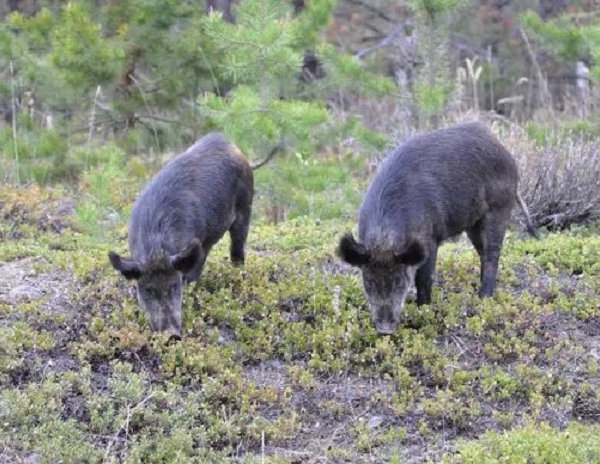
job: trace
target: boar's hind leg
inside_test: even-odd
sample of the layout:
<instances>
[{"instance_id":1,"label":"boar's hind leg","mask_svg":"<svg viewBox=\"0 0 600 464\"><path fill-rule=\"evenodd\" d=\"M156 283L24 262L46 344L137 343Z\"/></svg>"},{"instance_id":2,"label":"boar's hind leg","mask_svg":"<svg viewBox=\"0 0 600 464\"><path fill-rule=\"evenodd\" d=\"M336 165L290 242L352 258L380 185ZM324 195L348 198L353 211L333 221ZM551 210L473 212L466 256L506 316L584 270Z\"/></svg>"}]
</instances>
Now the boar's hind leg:
<instances>
[{"instance_id":1,"label":"boar's hind leg","mask_svg":"<svg viewBox=\"0 0 600 464\"><path fill-rule=\"evenodd\" d=\"M484 245L485 241L483 223L483 219L475 224L472 228L467 230L467 234L470 240L474 246L477 252L480 259L480 283L483 284L484 266Z\"/></svg>"},{"instance_id":2,"label":"boar's hind leg","mask_svg":"<svg viewBox=\"0 0 600 464\"><path fill-rule=\"evenodd\" d=\"M230 258L233 264L239 266L244 264L245 260L245 246L249 230L251 211L251 200L249 200L243 196L239 200L236 206L236 218L231 226L229 230L231 243L230 246Z\"/></svg>"},{"instance_id":3,"label":"boar's hind leg","mask_svg":"<svg viewBox=\"0 0 600 464\"><path fill-rule=\"evenodd\" d=\"M483 255L481 259L482 264L481 273L481 287L479 293L480 297L492 296L494 292L496 284L498 266L505 232L508 226L510 219L510 209L505 209L488 212L483 221L483 233L479 235L483 238Z\"/></svg>"},{"instance_id":4,"label":"boar's hind leg","mask_svg":"<svg viewBox=\"0 0 600 464\"><path fill-rule=\"evenodd\" d=\"M432 245L429 251L429 256L423 265L416 271L415 282L417 290L417 304L418 306L431 303L431 296L432 276L435 269L437 254L437 245Z\"/></svg>"},{"instance_id":5,"label":"boar's hind leg","mask_svg":"<svg viewBox=\"0 0 600 464\"><path fill-rule=\"evenodd\" d=\"M243 265L245 261L245 245L249 229L249 216L242 217L238 216L232 225L230 229L231 246L230 247L230 259L234 265Z\"/></svg>"}]
</instances>

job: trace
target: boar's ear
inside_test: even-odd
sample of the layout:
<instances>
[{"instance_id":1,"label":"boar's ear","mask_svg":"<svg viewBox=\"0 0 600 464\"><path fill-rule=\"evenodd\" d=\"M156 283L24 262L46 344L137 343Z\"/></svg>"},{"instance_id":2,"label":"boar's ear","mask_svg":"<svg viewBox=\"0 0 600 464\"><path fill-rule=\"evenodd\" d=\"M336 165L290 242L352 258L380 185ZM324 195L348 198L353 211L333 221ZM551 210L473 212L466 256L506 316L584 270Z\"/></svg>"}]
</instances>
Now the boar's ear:
<instances>
[{"instance_id":1,"label":"boar's ear","mask_svg":"<svg viewBox=\"0 0 600 464\"><path fill-rule=\"evenodd\" d=\"M200 242L195 238L183 251L174 255L170 256L170 262L173 267L178 271L184 273L188 271L194 267L200 258Z\"/></svg>"},{"instance_id":2,"label":"boar's ear","mask_svg":"<svg viewBox=\"0 0 600 464\"><path fill-rule=\"evenodd\" d=\"M339 244L335 252L337 256L347 263L354 266L361 266L367 264L369 260L369 255L364 245L357 243L351 233L346 233L340 240Z\"/></svg>"},{"instance_id":3,"label":"boar's ear","mask_svg":"<svg viewBox=\"0 0 600 464\"><path fill-rule=\"evenodd\" d=\"M116 253L111 250L108 254L109 260L111 264L117 271L121 272L124 277L129 280L134 279L138 279L141 275L141 270L138 262L130 258L124 258L120 256Z\"/></svg>"},{"instance_id":4,"label":"boar's ear","mask_svg":"<svg viewBox=\"0 0 600 464\"><path fill-rule=\"evenodd\" d=\"M425 251L422 245L417 241L413 241L403 252L395 256L396 262L406 265L413 266L422 262L425 258Z\"/></svg>"}]
</instances>

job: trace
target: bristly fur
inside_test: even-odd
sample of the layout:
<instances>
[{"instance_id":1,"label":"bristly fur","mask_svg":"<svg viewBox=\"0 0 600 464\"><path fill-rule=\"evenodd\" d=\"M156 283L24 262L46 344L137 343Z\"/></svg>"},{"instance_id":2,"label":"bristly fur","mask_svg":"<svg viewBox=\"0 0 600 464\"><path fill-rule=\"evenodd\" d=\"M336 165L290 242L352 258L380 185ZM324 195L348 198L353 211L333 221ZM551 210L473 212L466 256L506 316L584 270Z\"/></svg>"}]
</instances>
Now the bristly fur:
<instances>
[{"instance_id":1,"label":"bristly fur","mask_svg":"<svg viewBox=\"0 0 600 464\"><path fill-rule=\"evenodd\" d=\"M401 246L400 240L397 231L390 230L389 228L380 226L375 226L361 239L359 238L363 244L364 248L367 250L370 257L370 261L382 264L391 263L395 260L395 254Z\"/></svg>"},{"instance_id":2,"label":"bristly fur","mask_svg":"<svg viewBox=\"0 0 600 464\"><path fill-rule=\"evenodd\" d=\"M198 239L194 238L188 246L182 251L176 255L172 255L169 259L170 265L175 269L179 271L184 273L188 270L194 267L195 263L198 261L200 253L200 243Z\"/></svg>"},{"instance_id":3,"label":"bristly fur","mask_svg":"<svg viewBox=\"0 0 600 464\"><path fill-rule=\"evenodd\" d=\"M382 302L387 297L387 307L392 304L392 294L398 301L402 292L395 290L398 282L404 289L405 279L413 278L405 273L407 267L415 267L415 281L417 289L417 305L429 304L431 300L431 284L439 245L449 238L466 232L481 258L481 296L490 296L494 293L497 277L498 255L513 209L518 202L528 218L526 208L518 193L518 167L513 157L495 136L481 123L464 123L412 137L393 150L380 165L363 198L359 216L359 235L357 239L369 253L369 263L363 267L363 277L367 274L371 293L380 293L375 299Z\"/></svg>"},{"instance_id":4,"label":"bristly fur","mask_svg":"<svg viewBox=\"0 0 600 464\"><path fill-rule=\"evenodd\" d=\"M149 256L148 261L144 265L144 269L148 272L164 272L171 271L173 269L168 256L165 251L159 251Z\"/></svg>"},{"instance_id":5,"label":"bristly fur","mask_svg":"<svg viewBox=\"0 0 600 464\"><path fill-rule=\"evenodd\" d=\"M252 169L239 151L219 133L211 133L201 138L184 152L173 159L146 185L134 205L129 226L129 245L132 256L146 268L150 260L154 261L161 267L163 251L167 258L178 252L194 238L199 240L203 248L210 249L232 226L232 219L236 221L233 234L239 238L237 248L241 249L242 239L249 224L254 191Z\"/></svg>"},{"instance_id":6,"label":"bristly fur","mask_svg":"<svg viewBox=\"0 0 600 464\"><path fill-rule=\"evenodd\" d=\"M250 223L254 190L253 174L250 166L238 149L220 133L210 133L199 139L185 151L175 157L146 184L134 205L128 230L128 239L131 258L120 258L115 254L109 255L110 263L127 278L138 280L138 301L150 319L153 330L173 332L177 336L181 336L182 285L199 280L202 274L203 266L209 251L228 232L230 237L230 257L233 264L243 264L245 257L245 247Z\"/></svg>"}]
</instances>

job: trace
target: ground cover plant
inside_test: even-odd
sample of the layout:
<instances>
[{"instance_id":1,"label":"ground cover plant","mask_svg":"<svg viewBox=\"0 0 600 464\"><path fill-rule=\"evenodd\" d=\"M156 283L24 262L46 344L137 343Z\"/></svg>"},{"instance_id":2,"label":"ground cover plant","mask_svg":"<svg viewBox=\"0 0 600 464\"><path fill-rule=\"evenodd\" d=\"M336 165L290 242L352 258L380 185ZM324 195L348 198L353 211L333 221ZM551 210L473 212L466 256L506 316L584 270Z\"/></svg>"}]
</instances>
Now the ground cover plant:
<instances>
[{"instance_id":1,"label":"ground cover plant","mask_svg":"<svg viewBox=\"0 0 600 464\"><path fill-rule=\"evenodd\" d=\"M378 337L371 326L358 274L334 258L333 250L340 231L354 226L352 220L299 218L273 225L256 218L249 237L247 267L235 270L229 261L227 238L218 244L207 263L199 292L186 289L184 300L185 335L180 343L169 343L165 337L152 333L134 298L133 288L111 269L105 256L109 248L125 249L127 206L136 187L112 178L112 190L96 214L112 217L99 234L90 234L85 195L78 201L61 189L2 188L0 200L0 462L417 462L598 462L600 327L600 238L590 229L545 234L541 241L530 240L517 225L508 233L499 275L498 296L484 301L477 299L478 257L467 241L462 239L441 248L432 305L418 310L413 302L408 303L406 323L391 337Z\"/></svg>"}]
</instances>

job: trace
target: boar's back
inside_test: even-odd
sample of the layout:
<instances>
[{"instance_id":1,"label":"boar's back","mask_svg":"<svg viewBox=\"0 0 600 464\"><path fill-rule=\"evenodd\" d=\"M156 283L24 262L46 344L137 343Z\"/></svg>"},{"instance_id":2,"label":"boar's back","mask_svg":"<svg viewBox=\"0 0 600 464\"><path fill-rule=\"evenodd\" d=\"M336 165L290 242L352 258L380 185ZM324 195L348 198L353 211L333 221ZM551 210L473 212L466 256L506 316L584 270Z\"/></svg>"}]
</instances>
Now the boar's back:
<instances>
[{"instance_id":1,"label":"boar's back","mask_svg":"<svg viewBox=\"0 0 600 464\"><path fill-rule=\"evenodd\" d=\"M253 191L253 175L249 165L235 146L229 143L221 134L213 133L202 138L184 152L173 159L146 185L135 204L133 209L129 231L130 248L135 258L145 261L149 257L163 250L169 253L174 253L187 245L192 238L197 237L206 248L216 243L229 228L235 217L236 202L242 189L251 202Z\"/></svg>"},{"instance_id":2,"label":"boar's back","mask_svg":"<svg viewBox=\"0 0 600 464\"><path fill-rule=\"evenodd\" d=\"M477 222L486 212L494 208L512 208L515 202L518 179L517 167L511 155L485 127L477 123L469 123L442 129L426 134L413 137L394 151L382 163L363 201L360 217L360 233L363 240L367 229L397 222L398 216L412 223L407 226L417 228L425 225L435 230L428 231L441 240L460 233Z\"/></svg>"}]
</instances>

